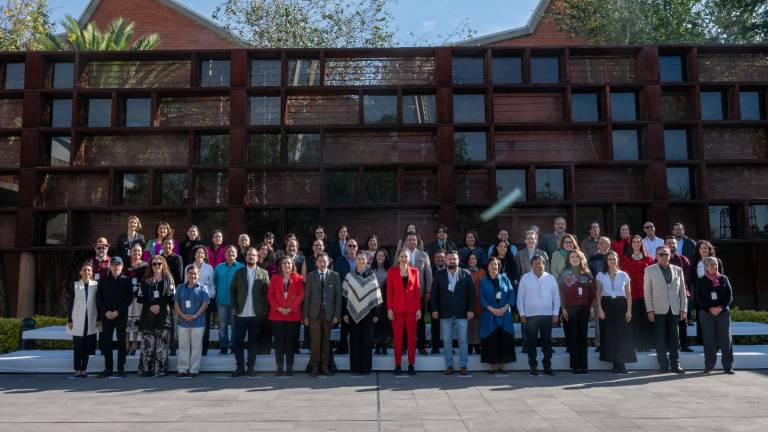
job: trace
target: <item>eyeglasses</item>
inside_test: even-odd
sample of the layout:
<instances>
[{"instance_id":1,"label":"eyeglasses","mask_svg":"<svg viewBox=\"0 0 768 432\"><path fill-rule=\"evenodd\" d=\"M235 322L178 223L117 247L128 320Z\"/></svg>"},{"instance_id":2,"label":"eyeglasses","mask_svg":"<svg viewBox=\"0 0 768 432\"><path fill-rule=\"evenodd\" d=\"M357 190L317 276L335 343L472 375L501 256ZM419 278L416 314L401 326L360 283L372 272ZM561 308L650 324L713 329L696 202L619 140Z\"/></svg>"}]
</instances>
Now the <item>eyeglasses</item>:
<instances>
[{"instance_id":1,"label":"eyeglasses","mask_svg":"<svg viewBox=\"0 0 768 432\"><path fill-rule=\"evenodd\" d=\"M162 267L162 262L153 262L152 265L154 267Z\"/></svg>"},{"instance_id":2,"label":"eyeglasses","mask_svg":"<svg viewBox=\"0 0 768 432\"><path fill-rule=\"evenodd\" d=\"M647 225L643 227L646 229L650 229L654 228L654 225Z\"/></svg>"},{"instance_id":3,"label":"eyeglasses","mask_svg":"<svg viewBox=\"0 0 768 432\"><path fill-rule=\"evenodd\" d=\"M346 246L349 248L357 248L358 246L354 244L350 244Z\"/></svg>"}]
</instances>

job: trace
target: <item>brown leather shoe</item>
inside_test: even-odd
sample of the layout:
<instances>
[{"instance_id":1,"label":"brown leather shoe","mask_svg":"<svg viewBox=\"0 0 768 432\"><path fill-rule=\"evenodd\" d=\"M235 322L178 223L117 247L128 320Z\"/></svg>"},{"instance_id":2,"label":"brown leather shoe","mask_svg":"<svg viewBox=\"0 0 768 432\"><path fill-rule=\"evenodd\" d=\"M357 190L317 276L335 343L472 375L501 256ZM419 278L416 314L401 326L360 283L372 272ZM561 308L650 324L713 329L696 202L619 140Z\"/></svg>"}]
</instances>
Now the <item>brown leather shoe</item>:
<instances>
[{"instance_id":1,"label":"brown leather shoe","mask_svg":"<svg viewBox=\"0 0 768 432\"><path fill-rule=\"evenodd\" d=\"M469 375L469 372L467 368L465 367L464 367L460 369L460 374L464 376Z\"/></svg>"},{"instance_id":2,"label":"brown leather shoe","mask_svg":"<svg viewBox=\"0 0 768 432\"><path fill-rule=\"evenodd\" d=\"M452 375L454 373L454 369L451 367L450 367L445 370L444 375Z\"/></svg>"}]
</instances>

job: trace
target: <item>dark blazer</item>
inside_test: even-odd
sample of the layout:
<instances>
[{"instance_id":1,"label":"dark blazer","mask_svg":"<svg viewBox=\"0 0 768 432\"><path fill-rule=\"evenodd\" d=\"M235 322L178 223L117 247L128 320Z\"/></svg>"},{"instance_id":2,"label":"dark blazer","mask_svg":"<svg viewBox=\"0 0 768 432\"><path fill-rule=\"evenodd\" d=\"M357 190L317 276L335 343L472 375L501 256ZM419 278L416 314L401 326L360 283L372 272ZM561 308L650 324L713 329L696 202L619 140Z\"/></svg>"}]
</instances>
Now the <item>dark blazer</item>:
<instances>
[{"instance_id":1,"label":"dark blazer","mask_svg":"<svg viewBox=\"0 0 768 432\"><path fill-rule=\"evenodd\" d=\"M476 299L475 296L474 284L469 271L465 269L459 268L457 272L458 279L452 292L448 290L449 283L448 274L448 270L444 269L437 272L432 284L431 291L430 311L439 313L439 318L449 318L466 319L469 311L474 312Z\"/></svg>"},{"instance_id":2,"label":"dark blazer","mask_svg":"<svg viewBox=\"0 0 768 432\"><path fill-rule=\"evenodd\" d=\"M333 270L339 274L340 280L344 280L347 274L354 269L354 266L350 267L349 263L345 256L340 256L334 259L334 263Z\"/></svg>"},{"instance_id":3,"label":"dark blazer","mask_svg":"<svg viewBox=\"0 0 768 432\"><path fill-rule=\"evenodd\" d=\"M335 260L339 257L343 256L347 251L342 249L338 240L328 243L326 251L331 258Z\"/></svg>"},{"instance_id":4,"label":"dark blazer","mask_svg":"<svg viewBox=\"0 0 768 432\"><path fill-rule=\"evenodd\" d=\"M688 258L689 262L693 262L694 258L696 254L695 247L695 242L687 236L682 236L682 250L679 251L680 254Z\"/></svg>"},{"instance_id":5,"label":"dark blazer","mask_svg":"<svg viewBox=\"0 0 768 432\"><path fill-rule=\"evenodd\" d=\"M182 257L177 254L173 253L167 256L161 254L166 261L170 272L174 279L174 284L179 285L185 281L184 274L184 263Z\"/></svg>"},{"instance_id":6,"label":"dark blazer","mask_svg":"<svg viewBox=\"0 0 768 432\"><path fill-rule=\"evenodd\" d=\"M129 241L128 238L127 233L123 232L117 239L115 243L115 251L112 256L118 256L122 258L125 264L130 261L130 250L134 245L139 244L142 246L142 252L145 247L146 242L144 237L141 233L136 233L133 241Z\"/></svg>"},{"instance_id":7,"label":"dark blazer","mask_svg":"<svg viewBox=\"0 0 768 432\"><path fill-rule=\"evenodd\" d=\"M321 318L320 313L323 294L321 290L321 280L319 271L315 270L307 274L305 281L305 289L302 309L304 319L316 320ZM327 321L332 321L335 317L338 321L341 317L342 289L341 280L339 274L333 270L327 269L326 274L324 288L326 299L325 315L323 318Z\"/></svg>"},{"instance_id":8,"label":"dark blazer","mask_svg":"<svg viewBox=\"0 0 768 432\"><path fill-rule=\"evenodd\" d=\"M110 272L105 278L101 278L98 282L98 287L96 293L96 302L99 320L106 319L105 314L108 311L118 311L118 318L127 319L128 309L133 301L133 289L131 281L128 277L122 274L115 279Z\"/></svg>"},{"instance_id":9,"label":"dark blazer","mask_svg":"<svg viewBox=\"0 0 768 432\"><path fill-rule=\"evenodd\" d=\"M454 250L457 250L455 242L447 239L446 240L445 246L441 248L439 244L438 240L436 240L425 247L425 251L428 253L431 260L434 260L435 253L441 250L446 252Z\"/></svg>"},{"instance_id":10,"label":"dark blazer","mask_svg":"<svg viewBox=\"0 0 768 432\"><path fill-rule=\"evenodd\" d=\"M266 270L257 267L254 282L252 288L252 295L253 311L256 317L262 319L266 319L269 311L268 294L268 289L270 281L269 276ZM242 313L248 296L248 289L247 266L237 270L234 275L230 289L230 304L235 314L238 315Z\"/></svg>"}]
</instances>

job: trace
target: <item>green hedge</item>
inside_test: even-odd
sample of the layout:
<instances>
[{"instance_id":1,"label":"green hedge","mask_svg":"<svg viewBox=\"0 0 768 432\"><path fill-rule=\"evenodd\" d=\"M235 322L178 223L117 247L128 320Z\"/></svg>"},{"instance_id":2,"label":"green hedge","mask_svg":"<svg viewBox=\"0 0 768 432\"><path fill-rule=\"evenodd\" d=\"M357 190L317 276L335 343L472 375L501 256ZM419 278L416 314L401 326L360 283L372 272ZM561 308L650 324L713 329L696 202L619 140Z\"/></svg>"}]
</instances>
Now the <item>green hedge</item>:
<instances>
[{"instance_id":1,"label":"green hedge","mask_svg":"<svg viewBox=\"0 0 768 432\"><path fill-rule=\"evenodd\" d=\"M768 311L746 310L742 310L735 307L731 309L731 317L732 321L745 322L752 322L763 323L768 324Z\"/></svg>"},{"instance_id":2,"label":"green hedge","mask_svg":"<svg viewBox=\"0 0 768 432\"><path fill-rule=\"evenodd\" d=\"M12 318L0 318L0 353L4 353L18 351L19 347L19 334L21 327L21 320Z\"/></svg>"}]
</instances>

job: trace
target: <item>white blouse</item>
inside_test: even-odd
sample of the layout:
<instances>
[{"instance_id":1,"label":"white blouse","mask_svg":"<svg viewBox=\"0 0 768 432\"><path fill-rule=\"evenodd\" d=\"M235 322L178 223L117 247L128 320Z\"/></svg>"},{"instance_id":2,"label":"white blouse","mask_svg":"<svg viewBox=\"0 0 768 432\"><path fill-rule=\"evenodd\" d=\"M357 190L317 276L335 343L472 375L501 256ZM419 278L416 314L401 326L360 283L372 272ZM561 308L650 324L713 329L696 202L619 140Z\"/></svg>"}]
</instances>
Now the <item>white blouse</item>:
<instances>
[{"instance_id":1,"label":"white blouse","mask_svg":"<svg viewBox=\"0 0 768 432\"><path fill-rule=\"evenodd\" d=\"M625 286L630 283L630 279L627 273L623 271L618 271L612 282L609 275L605 272L598 273L596 280L601 283L602 292L602 296L609 296L613 298L620 297L626 297Z\"/></svg>"}]
</instances>

